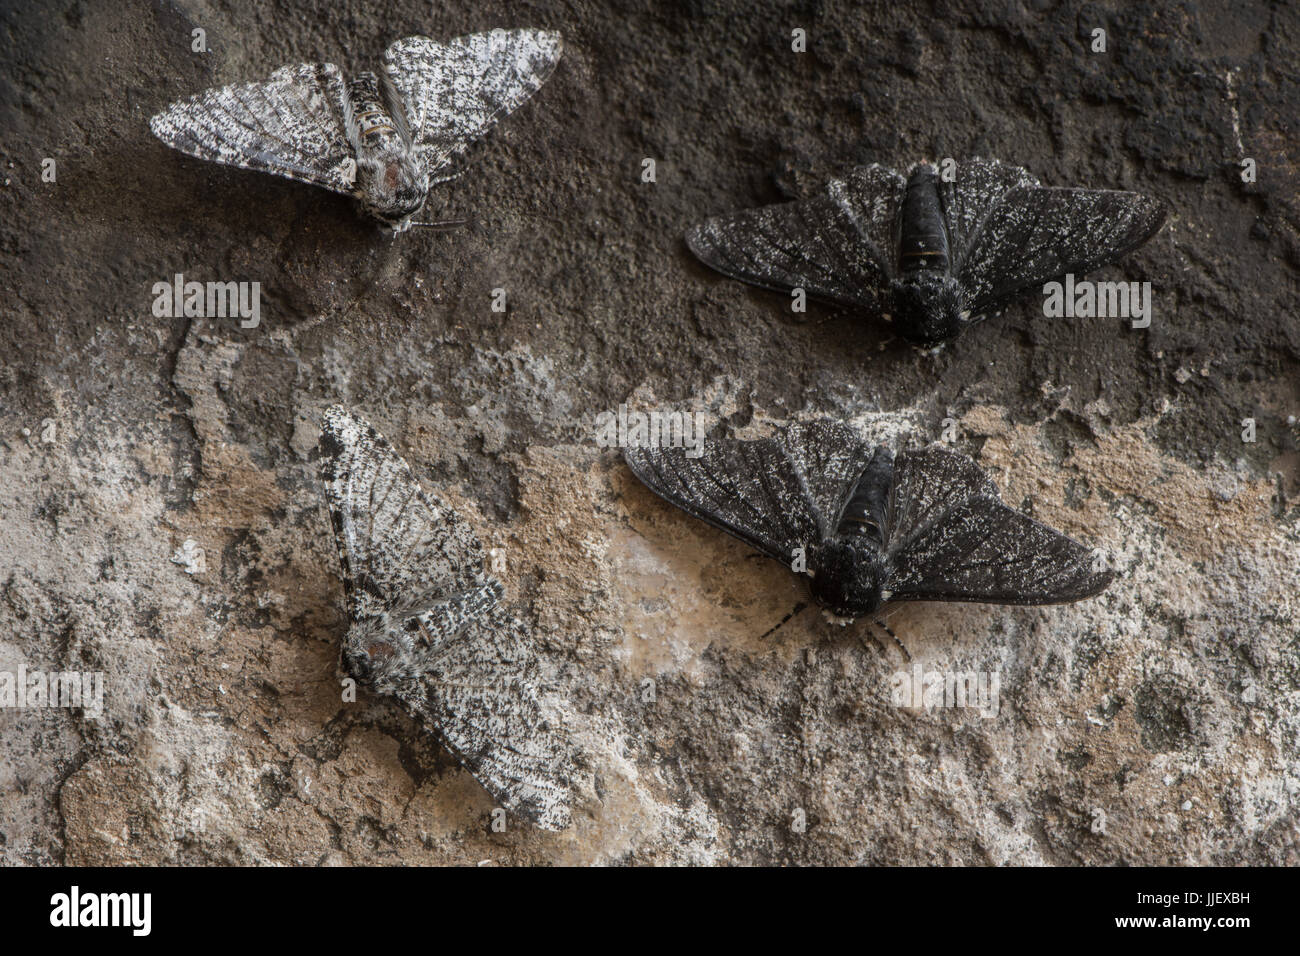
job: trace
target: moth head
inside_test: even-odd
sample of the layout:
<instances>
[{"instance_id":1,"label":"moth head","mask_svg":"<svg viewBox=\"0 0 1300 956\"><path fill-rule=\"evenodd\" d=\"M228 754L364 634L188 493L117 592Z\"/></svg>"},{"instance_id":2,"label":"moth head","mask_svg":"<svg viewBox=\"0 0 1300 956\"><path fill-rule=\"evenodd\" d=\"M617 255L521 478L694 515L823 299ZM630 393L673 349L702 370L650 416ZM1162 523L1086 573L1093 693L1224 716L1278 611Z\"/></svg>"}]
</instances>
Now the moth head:
<instances>
[{"instance_id":1,"label":"moth head","mask_svg":"<svg viewBox=\"0 0 1300 956\"><path fill-rule=\"evenodd\" d=\"M878 548L867 540L855 540L851 537L844 537L825 542L814 555L811 594L817 602L837 616L855 618L872 614L882 603L883 569Z\"/></svg>"},{"instance_id":2,"label":"moth head","mask_svg":"<svg viewBox=\"0 0 1300 956\"><path fill-rule=\"evenodd\" d=\"M408 656L403 648L393 640L393 635L386 618L367 622L356 622L349 630L342 651L342 663L344 671L359 683L381 693L390 691L404 673Z\"/></svg>"},{"instance_id":3,"label":"moth head","mask_svg":"<svg viewBox=\"0 0 1300 956\"><path fill-rule=\"evenodd\" d=\"M968 323L970 316L965 310L961 287L955 278L933 271L923 271L891 282L893 322L900 335L909 341L920 344L933 344L952 338Z\"/></svg>"},{"instance_id":4,"label":"moth head","mask_svg":"<svg viewBox=\"0 0 1300 956\"><path fill-rule=\"evenodd\" d=\"M405 231L410 225L411 219L423 206L428 193L427 176L422 165L410 152L403 149L391 149L358 159L356 187L357 194L368 212L395 234Z\"/></svg>"}]
</instances>

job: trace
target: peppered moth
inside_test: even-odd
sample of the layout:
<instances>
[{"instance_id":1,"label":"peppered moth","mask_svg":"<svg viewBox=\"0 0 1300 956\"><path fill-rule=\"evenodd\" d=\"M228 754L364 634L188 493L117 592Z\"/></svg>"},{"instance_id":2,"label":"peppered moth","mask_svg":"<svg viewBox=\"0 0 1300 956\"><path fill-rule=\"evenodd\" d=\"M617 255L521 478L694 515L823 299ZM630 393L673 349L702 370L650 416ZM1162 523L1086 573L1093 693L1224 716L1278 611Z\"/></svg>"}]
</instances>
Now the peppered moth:
<instances>
[{"instance_id":1,"label":"peppered moth","mask_svg":"<svg viewBox=\"0 0 1300 956\"><path fill-rule=\"evenodd\" d=\"M337 65L317 63L282 67L263 82L214 88L173 104L150 120L151 129L165 144L202 159L276 174L354 196L366 211L394 233L405 231L425 202L430 187L459 175L466 148L535 93L552 73L562 52L560 34L534 30L496 30L439 43L420 35L398 40L386 49L382 75L362 71L346 86Z\"/></svg>"},{"instance_id":2,"label":"peppered moth","mask_svg":"<svg viewBox=\"0 0 1300 956\"><path fill-rule=\"evenodd\" d=\"M336 404L325 412L319 449L323 486L339 549L350 620L341 655L343 670L373 692L395 696L413 716L437 732L465 766L500 803L546 830L564 829L570 822L572 747L542 699L538 664L526 626L501 606L502 585L485 573L482 546L470 527L447 505L421 488L408 466L387 441L364 421Z\"/></svg>"},{"instance_id":3,"label":"peppered moth","mask_svg":"<svg viewBox=\"0 0 1300 956\"><path fill-rule=\"evenodd\" d=\"M907 178L881 165L857 166L845 180L831 180L819 195L803 200L766 206L708 220L687 232L687 245L702 262L725 275L767 288L806 290L808 294L850 307L866 315L891 318L900 335L909 341L928 344L946 340L1035 287L1066 273L1080 275L1116 260L1146 242L1162 225L1166 207L1158 200L1128 191L1044 187L1024 169L997 161L975 160L957 165L953 181L945 182L933 165L918 163Z\"/></svg>"},{"instance_id":4,"label":"peppered moth","mask_svg":"<svg viewBox=\"0 0 1300 956\"><path fill-rule=\"evenodd\" d=\"M825 419L786 427L773 437L756 440L710 439L702 456L690 459L681 448L626 448L625 459L633 473L657 495L791 567L802 556L815 600L836 615L851 618L871 614L887 601L943 600L1028 605L1070 602L1097 594L1110 583L1111 573L1092 571L1092 553L1080 543L1002 504L996 486L970 458L939 446L898 452L869 444L849 425Z\"/></svg>"}]
</instances>

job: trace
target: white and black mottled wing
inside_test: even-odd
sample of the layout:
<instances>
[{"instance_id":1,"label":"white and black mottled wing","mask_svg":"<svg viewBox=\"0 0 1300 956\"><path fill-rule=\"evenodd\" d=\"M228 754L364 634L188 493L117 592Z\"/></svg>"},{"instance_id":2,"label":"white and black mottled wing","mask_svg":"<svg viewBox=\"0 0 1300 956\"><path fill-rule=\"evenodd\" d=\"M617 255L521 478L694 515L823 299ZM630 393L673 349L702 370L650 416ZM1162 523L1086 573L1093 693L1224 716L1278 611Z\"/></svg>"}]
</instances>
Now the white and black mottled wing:
<instances>
[{"instance_id":1,"label":"white and black mottled wing","mask_svg":"<svg viewBox=\"0 0 1300 956\"><path fill-rule=\"evenodd\" d=\"M773 558L789 565L797 547L806 549L821 540L823 527L830 518L820 515L806 479L778 439L766 438L750 441L705 438L703 454L697 458L688 457L684 448L625 448L623 457L631 470L651 491L693 516L727 532Z\"/></svg>"},{"instance_id":2,"label":"white and black mottled wing","mask_svg":"<svg viewBox=\"0 0 1300 956\"><path fill-rule=\"evenodd\" d=\"M337 66L327 63L287 66L275 71L265 82L215 88L174 103L150 119L151 130L164 143L191 156L227 165L272 173L342 193L351 193L356 175L355 156L344 129L345 88Z\"/></svg>"},{"instance_id":3,"label":"white and black mottled wing","mask_svg":"<svg viewBox=\"0 0 1300 956\"><path fill-rule=\"evenodd\" d=\"M431 185L456 176L456 162L467 147L488 132L500 118L517 108L536 92L551 75L560 59L563 44L559 32L497 29L441 43L419 35L395 41L385 52L386 79L402 104L413 147L425 166Z\"/></svg>"},{"instance_id":4,"label":"white and black mottled wing","mask_svg":"<svg viewBox=\"0 0 1300 956\"><path fill-rule=\"evenodd\" d=\"M763 287L780 290L802 288L810 295L879 315L881 289L895 273L896 222L907 181L895 171L876 164L855 168L845 180L830 180L820 194L805 200L769 205L711 219L687 231L686 244L702 262L724 275Z\"/></svg>"},{"instance_id":5,"label":"white and black mottled wing","mask_svg":"<svg viewBox=\"0 0 1300 956\"><path fill-rule=\"evenodd\" d=\"M1109 584L1112 574L1092 571L1092 553L1084 545L1002 504L996 486L970 458L938 446L899 453L896 457L884 531L885 559L889 572L886 584L893 600L938 600L1031 605L1067 602L1097 594Z\"/></svg>"},{"instance_id":6,"label":"white and black mottled wing","mask_svg":"<svg viewBox=\"0 0 1300 956\"><path fill-rule=\"evenodd\" d=\"M438 635L421 676L398 691L397 696L417 717L435 728L465 767L503 806L547 830L560 830L570 825L574 749L557 713L544 705L540 685L539 664L525 625L494 602L478 613L464 616L451 629L439 608L417 618L427 633Z\"/></svg>"},{"instance_id":7,"label":"white and black mottled wing","mask_svg":"<svg viewBox=\"0 0 1300 956\"><path fill-rule=\"evenodd\" d=\"M560 829L569 824L574 751L555 714L544 707L537 659L525 626L501 607L502 585L483 574L482 549L477 537L455 512L421 488L405 462L372 427L339 405L324 413L320 451L322 479L340 553L352 619L343 660L366 660L362 673L374 689L391 693L439 736L462 763L501 804L546 829Z\"/></svg>"},{"instance_id":8,"label":"white and black mottled wing","mask_svg":"<svg viewBox=\"0 0 1300 956\"><path fill-rule=\"evenodd\" d=\"M421 487L403 458L368 424L338 405L328 408L322 420L320 468L330 514L338 542L350 612L355 617L384 612L401 621L403 609L415 612L478 584L483 576L483 551L476 534L454 511Z\"/></svg>"},{"instance_id":9,"label":"white and black mottled wing","mask_svg":"<svg viewBox=\"0 0 1300 956\"><path fill-rule=\"evenodd\" d=\"M1164 204L1157 199L1129 191L1042 187L1022 169L994 161L974 161L959 165L954 183L938 183L954 255L952 270L965 293L970 311L976 316L994 310L1018 295L1066 273L1081 275L1116 260L1145 243L1159 230L1167 213Z\"/></svg>"}]
</instances>

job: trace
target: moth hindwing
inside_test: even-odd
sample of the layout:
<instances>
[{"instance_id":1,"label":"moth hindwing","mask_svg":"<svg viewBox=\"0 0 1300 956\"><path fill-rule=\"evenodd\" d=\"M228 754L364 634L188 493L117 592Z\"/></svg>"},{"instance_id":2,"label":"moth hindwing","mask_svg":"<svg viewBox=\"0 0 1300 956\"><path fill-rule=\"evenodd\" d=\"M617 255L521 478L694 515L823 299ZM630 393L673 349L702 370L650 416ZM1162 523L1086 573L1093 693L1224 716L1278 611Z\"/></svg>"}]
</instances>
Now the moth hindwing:
<instances>
[{"instance_id":1,"label":"moth hindwing","mask_svg":"<svg viewBox=\"0 0 1300 956\"><path fill-rule=\"evenodd\" d=\"M265 81L211 89L172 104L150 120L151 129L164 143L199 159L276 174L355 196L364 210L394 232L406 230L427 199L429 188L458 174L465 150L537 91L554 70L563 49L560 35L546 30L497 30L440 42L417 36L396 41L386 50L382 77L365 71L346 84L333 63L312 63L281 67Z\"/></svg>"},{"instance_id":2,"label":"moth hindwing","mask_svg":"<svg viewBox=\"0 0 1300 956\"><path fill-rule=\"evenodd\" d=\"M1110 572L1093 572L1092 552L1080 543L1002 504L995 486L970 458L939 446L893 453L864 440L851 426L827 419L789 426L759 440L709 439L701 457L688 457L682 448L627 448L624 454L631 471L652 491L691 514L718 527L788 565L796 554L804 557L814 599L835 614L850 618L871 614L888 600L941 600L1033 605L1073 601L1099 593L1111 580Z\"/></svg>"},{"instance_id":3,"label":"moth hindwing","mask_svg":"<svg viewBox=\"0 0 1300 956\"><path fill-rule=\"evenodd\" d=\"M950 179L928 164L917 164L906 177L879 165L857 167L844 180L830 180L819 195L716 217L687 231L687 245L701 261L725 275L761 286L783 290L796 288L869 316L890 318L902 337L926 345L945 340L1043 283L1068 272L1081 275L1122 257L1152 237L1165 219L1165 206L1159 201L1131 191L1044 187L1022 168L997 161L976 159L957 165Z\"/></svg>"},{"instance_id":4,"label":"moth hindwing","mask_svg":"<svg viewBox=\"0 0 1300 956\"><path fill-rule=\"evenodd\" d=\"M375 692L392 695L417 719L438 733L466 768L501 804L545 829L562 829L570 821L573 749L552 707L543 699L539 664L527 626L501 605L502 586L484 572L482 547L472 530L451 508L419 485L406 462L370 424L338 405L325 411L319 449L321 477L340 555L350 620L341 655L344 671Z\"/></svg>"}]
</instances>

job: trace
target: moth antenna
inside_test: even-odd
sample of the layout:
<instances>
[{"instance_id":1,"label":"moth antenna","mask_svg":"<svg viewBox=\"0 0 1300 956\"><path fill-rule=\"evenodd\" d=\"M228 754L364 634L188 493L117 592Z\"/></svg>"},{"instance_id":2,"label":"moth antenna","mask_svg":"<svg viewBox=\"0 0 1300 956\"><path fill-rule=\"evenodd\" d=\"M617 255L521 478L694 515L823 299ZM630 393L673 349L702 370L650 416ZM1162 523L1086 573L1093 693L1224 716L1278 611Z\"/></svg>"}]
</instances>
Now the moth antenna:
<instances>
[{"instance_id":1,"label":"moth antenna","mask_svg":"<svg viewBox=\"0 0 1300 956\"><path fill-rule=\"evenodd\" d=\"M912 663L912 656L903 643L892 629L888 625L885 621L875 618L872 622L886 632L902 651L908 663Z\"/></svg>"},{"instance_id":2,"label":"moth antenna","mask_svg":"<svg viewBox=\"0 0 1300 956\"><path fill-rule=\"evenodd\" d=\"M442 231L448 231L468 224L470 219L449 219L431 222L412 221L410 225L419 227L432 228Z\"/></svg>"},{"instance_id":3,"label":"moth antenna","mask_svg":"<svg viewBox=\"0 0 1300 956\"><path fill-rule=\"evenodd\" d=\"M809 606L806 602L799 602L792 611L788 613L775 625L762 635L759 639L764 640L790 621L790 620Z\"/></svg>"}]
</instances>

